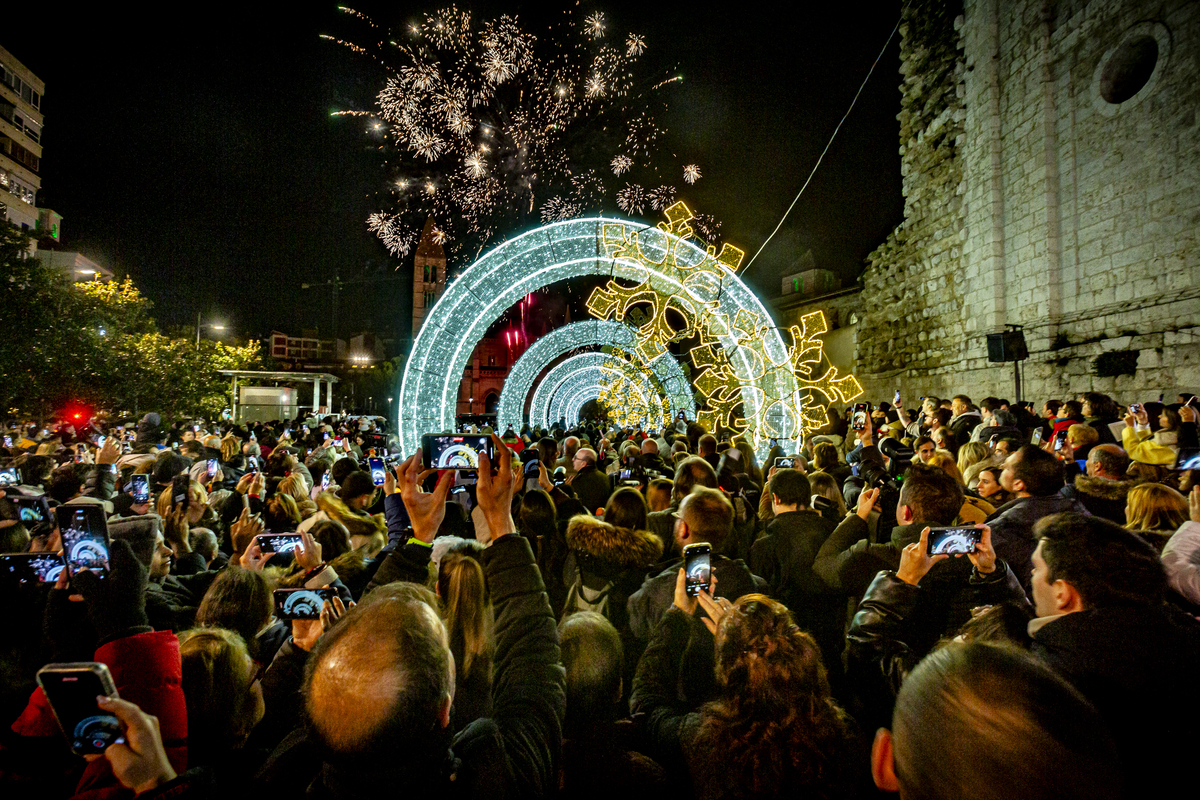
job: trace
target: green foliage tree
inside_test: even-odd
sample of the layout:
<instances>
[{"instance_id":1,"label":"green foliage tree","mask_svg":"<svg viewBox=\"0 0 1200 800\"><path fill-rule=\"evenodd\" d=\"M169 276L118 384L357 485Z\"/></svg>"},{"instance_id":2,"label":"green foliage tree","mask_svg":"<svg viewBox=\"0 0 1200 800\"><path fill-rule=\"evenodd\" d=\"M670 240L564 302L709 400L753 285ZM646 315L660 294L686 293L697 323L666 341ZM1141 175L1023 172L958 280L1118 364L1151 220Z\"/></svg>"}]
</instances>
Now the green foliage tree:
<instances>
[{"instance_id":1,"label":"green foliage tree","mask_svg":"<svg viewBox=\"0 0 1200 800\"><path fill-rule=\"evenodd\" d=\"M197 348L192 340L167 337L160 333L150 312L152 305L128 278L122 281L71 283L64 275L28 257L29 239L10 224L0 224L0 269L7 298L0 306L0 409L11 415L30 415L45 418L71 400L115 413L155 410L173 417L196 415L215 416L228 404L229 383L217 370L258 368L262 356L256 341L240 347L206 340Z\"/></svg>"}]
</instances>

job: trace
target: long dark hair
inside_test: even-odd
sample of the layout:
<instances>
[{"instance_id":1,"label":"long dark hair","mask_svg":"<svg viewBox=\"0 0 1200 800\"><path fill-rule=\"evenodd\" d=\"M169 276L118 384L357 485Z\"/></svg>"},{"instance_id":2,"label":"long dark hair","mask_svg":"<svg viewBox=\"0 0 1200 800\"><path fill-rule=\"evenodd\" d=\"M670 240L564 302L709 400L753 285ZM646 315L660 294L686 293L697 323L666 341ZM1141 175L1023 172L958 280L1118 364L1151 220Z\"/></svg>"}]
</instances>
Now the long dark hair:
<instances>
[{"instance_id":1,"label":"long dark hair","mask_svg":"<svg viewBox=\"0 0 1200 800\"><path fill-rule=\"evenodd\" d=\"M758 593L742 596L719 624L716 640L716 674L723 695L703 708L699 743L702 751L721 756L711 761L714 781L700 781L710 788L718 785L739 787L739 793L754 796L776 796L802 793L807 797L842 796L848 776L845 767L850 737L846 716L831 698L827 675L818 647L811 635L799 629L785 606Z\"/></svg>"}]
</instances>

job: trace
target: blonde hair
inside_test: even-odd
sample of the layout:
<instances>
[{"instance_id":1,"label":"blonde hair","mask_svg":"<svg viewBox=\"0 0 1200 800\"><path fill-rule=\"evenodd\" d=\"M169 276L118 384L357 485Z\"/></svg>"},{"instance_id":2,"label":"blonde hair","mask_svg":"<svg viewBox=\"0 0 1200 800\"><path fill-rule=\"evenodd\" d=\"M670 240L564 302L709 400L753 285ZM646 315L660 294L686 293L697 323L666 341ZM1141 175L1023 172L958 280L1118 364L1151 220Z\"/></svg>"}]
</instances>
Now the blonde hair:
<instances>
[{"instance_id":1,"label":"blonde hair","mask_svg":"<svg viewBox=\"0 0 1200 800\"><path fill-rule=\"evenodd\" d=\"M1090 425L1082 424L1072 424L1067 430L1067 439L1069 443L1073 448L1083 446L1092 445L1099 442L1099 434L1097 430Z\"/></svg>"},{"instance_id":2,"label":"blonde hair","mask_svg":"<svg viewBox=\"0 0 1200 800\"><path fill-rule=\"evenodd\" d=\"M172 502L172 486L167 486L160 494L156 502L156 513L165 520L170 516ZM189 504L208 505L208 493L198 481L189 480Z\"/></svg>"},{"instance_id":3,"label":"blonde hair","mask_svg":"<svg viewBox=\"0 0 1200 800\"><path fill-rule=\"evenodd\" d=\"M927 464L941 469L953 478L961 485L965 486L965 482L961 473L952 454L945 450L937 449L927 463Z\"/></svg>"},{"instance_id":4,"label":"blonde hair","mask_svg":"<svg viewBox=\"0 0 1200 800\"><path fill-rule=\"evenodd\" d=\"M990 452L987 446L981 442L967 442L960 447L956 465L960 473L965 476L970 467L983 461L989 457Z\"/></svg>"},{"instance_id":5,"label":"blonde hair","mask_svg":"<svg viewBox=\"0 0 1200 800\"><path fill-rule=\"evenodd\" d=\"M306 519L316 513L317 505L308 494L308 489L302 475L298 473L292 473L281 480L276 489L277 493L281 493L291 497L295 501L302 519Z\"/></svg>"},{"instance_id":6,"label":"blonde hair","mask_svg":"<svg viewBox=\"0 0 1200 800\"><path fill-rule=\"evenodd\" d=\"M1141 530L1154 531L1173 531L1189 519L1187 499L1175 489L1158 483L1144 483L1131 488L1127 496L1127 529L1135 531Z\"/></svg>"},{"instance_id":7,"label":"blonde hair","mask_svg":"<svg viewBox=\"0 0 1200 800\"><path fill-rule=\"evenodd\" d=\"M437 591L442 603L442 614L447 630L452 650L461 650L462 656L461 676L466 677L479 658L490 655L494 647L492 607L482 565L472 553L461 550L451 550L440 559L437 581Z\"/></svg>"},{"instance_id":8,"label":"blonde hair","mask_svg":"<svg viewBox=\"0 0 1200 800\"><path fill-rule=\"evenodd\" d=\"M228 463L238 455L241 449L242 443L239 438L230 433L220 441L221 461Z\"/></svg>"}]
</instances>

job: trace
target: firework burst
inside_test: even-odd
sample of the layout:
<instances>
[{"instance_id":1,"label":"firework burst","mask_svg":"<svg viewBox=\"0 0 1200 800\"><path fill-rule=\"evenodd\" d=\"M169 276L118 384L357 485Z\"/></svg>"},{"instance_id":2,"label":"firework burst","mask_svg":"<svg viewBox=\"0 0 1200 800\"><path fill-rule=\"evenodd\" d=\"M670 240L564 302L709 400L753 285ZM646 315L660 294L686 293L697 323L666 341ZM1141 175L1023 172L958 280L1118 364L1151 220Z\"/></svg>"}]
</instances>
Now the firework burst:
<instances>
[{"instance_id":1,"label":"firework burst","mask_svg":"<svg viewBox=\"0 0 1200 800\"><path fill-rule=\"evenodd\" d=\"M574 7L535 32L510 15L484 22L453 6L390 30L352 9L342 8L355 25L363 25L376 45L369 48L335 37L325 37L385 67L373 108L345 110L334 114L367 118L367 132L386 159L386 172L379 196L379 211L368 218L368 226L397 257L409 254L426 219L433 216L451 254L471 254L522 229L533 219L555 221L614 208L633 215L668 206L677 190L665 183L682 168L685 181L695 166L666 168L657 148L664 131L655 120L666 110L665 94L678 79L670 74L639 75L635 65L648 46L641 34L612 32L602 11L586 15Z\"/></svg>"},{"instance_id":2,"label":"firework burst","mask_svg":"<svg viewBox=\"0 0 1200 800\"><path fill-rule=\"evenodd\" d=\"M696 181L702 177L701 171L698 165L691 164L684 167L684 180L690 185L695 184Z\"/></svg>"}]
</instances>

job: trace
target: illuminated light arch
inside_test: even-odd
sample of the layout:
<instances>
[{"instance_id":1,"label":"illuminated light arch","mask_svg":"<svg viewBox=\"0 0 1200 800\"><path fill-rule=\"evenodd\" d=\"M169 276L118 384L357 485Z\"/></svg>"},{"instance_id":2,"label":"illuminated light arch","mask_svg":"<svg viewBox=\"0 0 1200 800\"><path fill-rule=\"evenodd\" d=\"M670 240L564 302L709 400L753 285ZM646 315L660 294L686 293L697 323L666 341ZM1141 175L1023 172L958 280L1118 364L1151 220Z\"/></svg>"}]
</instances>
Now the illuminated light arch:
<instances>
[{"instance_id":1,"label":"illuminated light arch","mask_svg":"<svg viewBox=\"0 0 1200 800\"><path fill-rule=\"evenodd\" d=\"M598 392L609 381L627 378L636 387L640 400L647 409L655 408L661 417L663 406L663 399L647 374L629 362L615 362L611 355L601 352L590 352L571 356L553 367L535 388L530 407L530 423L535 426L548 427L563 414L567 400L582 388L594 386ZM614 368L617 363L624 363L626 368Z\"/></svg>"},{"instance_id":2,"label":"illuminated light arch","mask_svg":"<svg viewBox=\"0 0 1200 800\"><path fill-rule=\"evenodd\" d=\"M726 245L718 255L689 240L691 212L680 203L666 211L669 223L658 227L619 219L585 218L551 224L527 232L489 251L449 285L423 323L405 367L398 398L397 426L403 452L415 452L422 433L452 430L462 374L475 347L502 313L528 294L556 282L578 277L610 277L649 287L654 294L696 312L690 324L707 343L691 352L696 367L705 367L694 383L711 407L715 401L721 408L707 420L733 427L732 409L740 404L742 415L737 421L761 457L765 457L772 439L792 440L815 423L804 415L805 392L819 391L831 401L852 399L862 389L850 375L839 380L833 367L822 376L812 355L821 343L808 337L807 316L803 340L795 327L790 347L759 299L735 273L742 254ZM632 295L609 304L608 313L624 314L628 302L638 302ZM658 339L638 336L643 355Z\"/></svg>"},{"instance_id":3,"label":"illuminated light arch","mask_svg":"<svg viewBox=\"0 0 1200 800\"><path fill-rule=\"evenodd\" d=\"M574 349L597 346L615 346L630 350L636 346L636 331L620 321L585 320L568 324L549 332L535 341L511 368L502 388L497 416L497 431L510 427L518 431L523 423L524 408L538 376L557 358ZM666 393L673 417L682 410L689 419L695 419L695 404L690 385L682 368L671 354L667 353L645 365L652 370Z\"/></svg>"}]
</instances>

